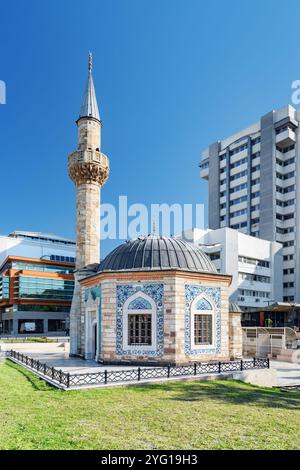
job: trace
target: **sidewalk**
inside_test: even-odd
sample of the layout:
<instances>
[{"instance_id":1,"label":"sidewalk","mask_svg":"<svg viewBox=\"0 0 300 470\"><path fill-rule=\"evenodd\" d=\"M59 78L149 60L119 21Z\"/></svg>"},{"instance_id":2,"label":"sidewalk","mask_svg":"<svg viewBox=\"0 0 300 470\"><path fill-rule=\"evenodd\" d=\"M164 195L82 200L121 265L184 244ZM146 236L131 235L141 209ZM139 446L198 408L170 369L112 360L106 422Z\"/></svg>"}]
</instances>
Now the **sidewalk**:
<instances>
[{"instance_id":1,"label":"sidewalk","mask_svg":"<svg viewBox=\"0 0 300 470\"><path fill-rule=\"evenodd\" d=\"M50 366L63 371L75 374L101 372L104 370L113 371L131 369L137 369L137 366L129 365L102 365L90 360L86 361L79 358L69 358L69 343L61 343L13 343L1 344L2 349L14 350L46 363ZM277 382L278 386L288 386L298 384L300 385L300 364L297 364L272 360L270 363L270 369L276 370L277 378Z\"/></svg>"}]
</instances>

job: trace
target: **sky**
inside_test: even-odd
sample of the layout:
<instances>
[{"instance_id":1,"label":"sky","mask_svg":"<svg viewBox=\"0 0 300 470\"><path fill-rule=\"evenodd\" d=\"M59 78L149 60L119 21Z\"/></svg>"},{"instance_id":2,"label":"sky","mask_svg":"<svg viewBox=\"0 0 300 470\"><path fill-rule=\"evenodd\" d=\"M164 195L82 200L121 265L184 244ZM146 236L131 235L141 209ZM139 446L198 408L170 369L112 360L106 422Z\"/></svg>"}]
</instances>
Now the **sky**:
<instances>
[{"instance_id":1,"label":"sky","mask_svg":"<svg viewBox=\"0 0 300 470\"><path fill-rule=\"evenodd\" d=\"M117 206L119 195L127 195L129 204L174 203L207 204L207 183L200 179L198 167L202 152L209 144L226 137L255 122L265 113L291 103L292 81L300 79L299 25L300 5L299 0L290 0L288 9L279 0L184 0L47 0L0 0L0 79L6 83L6 105L0 105L1 202L0 233L6 234L13 230L30 230L54 233L71 238L75 238L75 188L67 173L67 157L77 146L76 121L87 76L88 50L93 52L93 75L103 127L102 132L102 151L110 157L110 177L102 190L101 201ZM102 242L102 254L106 255L119 241Z\"/></svg>"}]
</instances>

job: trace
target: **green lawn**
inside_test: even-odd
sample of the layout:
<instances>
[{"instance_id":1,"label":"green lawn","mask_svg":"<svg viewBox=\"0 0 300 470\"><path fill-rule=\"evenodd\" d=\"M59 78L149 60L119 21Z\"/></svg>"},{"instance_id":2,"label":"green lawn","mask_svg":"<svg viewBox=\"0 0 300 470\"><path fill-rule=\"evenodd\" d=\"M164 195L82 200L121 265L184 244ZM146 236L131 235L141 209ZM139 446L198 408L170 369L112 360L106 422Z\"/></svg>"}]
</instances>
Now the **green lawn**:
<instances>
[{"instance_id":1,"label":"green lawn","mask_svg":"<svg viewBox=\"0 0 300 470\"><path fill-rule=\"evenodd\" d=\"M0 364L0 449L217 449L300 449L300 392L283 392L253 387L239 382L230 381L188 382L169 382L163 385L134 386L127 388L101 389L65 392L52 388L25 369L7 361Z\"/></svg>"}]
</instances>

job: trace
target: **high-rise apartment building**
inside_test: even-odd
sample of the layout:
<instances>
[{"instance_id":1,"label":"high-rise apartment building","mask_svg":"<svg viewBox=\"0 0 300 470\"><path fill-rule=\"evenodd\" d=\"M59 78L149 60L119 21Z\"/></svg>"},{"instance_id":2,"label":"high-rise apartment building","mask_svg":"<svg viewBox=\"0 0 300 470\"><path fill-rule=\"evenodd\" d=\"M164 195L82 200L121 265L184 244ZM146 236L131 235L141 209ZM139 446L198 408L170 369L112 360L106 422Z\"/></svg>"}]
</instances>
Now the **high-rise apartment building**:
<instances>
[{"instance_id":1,"label":"high-rise apartment building","mask_svg":"<svg viewBox=\"0 0 300 470\"><path fill-rule=\"evenodd\" d=\"M200 168L201 177L208 180L209 202L209 229L227 227L233 228L247 234L267 240L281 242L283 247L283 302L300 303L300 268L299 264L300 224L299 210L300 198L300 187L297 183L300 173L300 135L299 131L300 111L288 106L278 110L269 112L253 125L225 139L212 144L203 152Z\"/></svg>"}]
</instances>

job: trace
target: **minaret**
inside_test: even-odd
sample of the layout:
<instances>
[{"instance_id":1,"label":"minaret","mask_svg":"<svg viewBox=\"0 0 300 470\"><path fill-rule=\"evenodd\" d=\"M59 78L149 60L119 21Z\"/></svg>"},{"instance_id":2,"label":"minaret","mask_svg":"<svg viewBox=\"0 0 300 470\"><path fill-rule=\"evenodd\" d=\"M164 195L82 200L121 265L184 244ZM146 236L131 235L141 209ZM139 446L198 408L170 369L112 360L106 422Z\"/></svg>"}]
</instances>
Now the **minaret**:
<instances>
[{"instance_id":1,"label":"minaret","mask_svg":"<svg viewBox=\"0 0 300 470\"><path fill-rule=\"evenodd\" d=\"M69 175L76 187L76 271L81 269L87 265L100 262L100 189L109 177L109 160L101 151L101 124L92 75L92 54L89 52L88 77L78 120L76 122L78 129L78 149L68 156L68 169ZM83 351L82 337L81 306L80 290L78 281L81 277L79 271L75 276L75 287L70 317L70 334L71 338L70 353L74 355L81 355Z\"/></svg>"}]
</instances>

